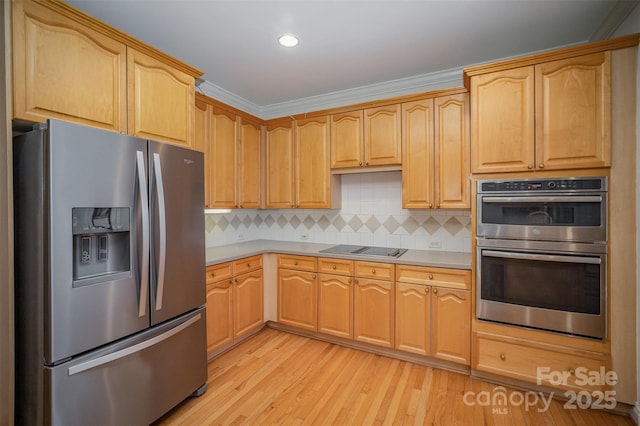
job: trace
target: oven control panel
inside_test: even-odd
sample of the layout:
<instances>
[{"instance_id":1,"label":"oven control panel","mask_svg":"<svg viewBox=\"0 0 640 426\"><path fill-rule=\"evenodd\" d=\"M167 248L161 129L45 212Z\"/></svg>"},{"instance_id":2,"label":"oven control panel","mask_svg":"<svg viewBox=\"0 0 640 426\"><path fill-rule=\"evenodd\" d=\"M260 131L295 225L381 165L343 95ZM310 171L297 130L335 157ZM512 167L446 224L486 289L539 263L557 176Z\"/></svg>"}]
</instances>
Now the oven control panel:
<instances>
[{"instance_id":1,"label":"oven control panel","mask_svg":"<svg viewBox=\"0 0 640 426\"><path fill-rule=\"evenodd\" d=\"M546 179L524 179L512 180L478 181L478 193L495 192L515 192L544 191L599 191L606 190L606 177L596 177L594 178L562 178L556 179L552 178Z\"/></svg>"}]
</instances>

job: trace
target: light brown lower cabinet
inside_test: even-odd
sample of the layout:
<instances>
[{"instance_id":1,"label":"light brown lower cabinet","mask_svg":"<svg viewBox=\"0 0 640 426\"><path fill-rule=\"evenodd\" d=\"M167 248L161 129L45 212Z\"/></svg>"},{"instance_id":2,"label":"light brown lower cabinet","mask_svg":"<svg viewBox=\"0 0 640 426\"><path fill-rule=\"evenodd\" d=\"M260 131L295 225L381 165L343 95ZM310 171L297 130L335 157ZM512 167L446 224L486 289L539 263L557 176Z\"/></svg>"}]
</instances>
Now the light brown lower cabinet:
<instances>
[{"instance_id":1,"label":"light brown lower cabinet","mask_svg":"<svg viewBox=\"0 0 640 426\"><path fill-rule=\"evenodd\" d=\"M207 319L207 352L210 356L217 350L258 328L263 324L263 280L262 257L261 255L213 266L207 268L207 286L206 297Z\"/></svg>"},{"instance_id":2,"label":"light brown lower cabinet","mask_svg":"<svg viewBox=\"0 0 640 426\"><path fill-rule=\"evenodd\" d=\"M470 272L466 271L399 265L397 271L395 318L395 348L401 350L470 366L471 338L471 291L462 288L470 288ZM458 287L455 289L439 286L443 284ZM404 282L400 280L410 281L411 283Z\"/></svg>"},{"instance_id":3,"label":"light brown lower cabinet","mask_svg":"<svg viewBox=\"0 0 640 426\"><path fill-rule=\"evenodd\" d=\"M349 276L345 276L325 274L319 274L318 285L318 332L337 336L350 339L353 339L353 278Z\"/></svg>"},{"instance_id":4,"label":"light brown lower cabinet","mask_svg":"<svg viewBox=\"0 0 640 426\"><path fill-rule=\"evenodd\" d=\"M392 348L394 347L394 282L363 278L356 278L354 290L354 338L355 340Z\"/></svg>"},{"instance_id":5,"label":"light brown lower cabinet","mask_svg":"<svg viewBox=\"0 0 640 426\"><path fill-rule=\"evenodd\" d=\"M278 322L295 327L312 331L317 331L317 286L316 259L312 257L300 256L282 256L278 256L278 301L277 314Z\"/></svg>"}]
</instances>

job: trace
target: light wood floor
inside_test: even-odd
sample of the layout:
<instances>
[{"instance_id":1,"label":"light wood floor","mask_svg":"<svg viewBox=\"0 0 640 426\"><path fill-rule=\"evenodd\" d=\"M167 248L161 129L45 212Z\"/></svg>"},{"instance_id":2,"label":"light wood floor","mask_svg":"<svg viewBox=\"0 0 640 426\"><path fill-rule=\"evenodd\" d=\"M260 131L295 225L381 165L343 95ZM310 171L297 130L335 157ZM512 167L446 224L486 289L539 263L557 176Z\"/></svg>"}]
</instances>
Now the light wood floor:
<instances>
[{"instance_id":1,"label":"light wood floor","mask_svg":"<svg viewBox=\"0 0 640 426\"><path fill-rule=\"evenodd\" d=\"M511 395L517 390L507 388L506 393L515 404L507 405L465 405L465 392L468 402L483 401L477 397L483 391L487 395L494 395L497 386L463 375L348 348L267 328L230 351L213 360L208 367L208 390L203 396L187 400L158 421L156 425L196 425L239 424L262 425L299 424L355 425L389 424L482 425L634 425L630 418L597 410L563 409L563 401L551 401L548 410L542 413L543 403L527 408ZM505 415L491 411L495 409L506 410Z\"/></svg>"}]
</instances>

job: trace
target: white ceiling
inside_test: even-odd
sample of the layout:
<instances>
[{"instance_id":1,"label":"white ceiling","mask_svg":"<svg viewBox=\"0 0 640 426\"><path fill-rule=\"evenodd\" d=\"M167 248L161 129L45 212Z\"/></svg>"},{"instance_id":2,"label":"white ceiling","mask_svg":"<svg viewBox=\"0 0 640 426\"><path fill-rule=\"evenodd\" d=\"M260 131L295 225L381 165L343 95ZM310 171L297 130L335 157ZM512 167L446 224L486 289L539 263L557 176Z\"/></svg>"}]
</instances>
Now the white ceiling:
<instances>
[{"instance_id":1,"label":"white ceiling","mask_svg":"<svg viewBox=\"0 0 640 426\"><path fill-rule=\"evenodd\" d=\"M638 2L609 0L295 0L282 1L262 0L66 0L72 5L169 54L203 71L205 80L199 87L200 91L263 118L269 118L364 101L461 85L461 69L466 66L607 38L611 35ZM281 48L276 38L283 33L296 33L301 40L300 46L292 49Z\"/></svg>"}]
</instances>

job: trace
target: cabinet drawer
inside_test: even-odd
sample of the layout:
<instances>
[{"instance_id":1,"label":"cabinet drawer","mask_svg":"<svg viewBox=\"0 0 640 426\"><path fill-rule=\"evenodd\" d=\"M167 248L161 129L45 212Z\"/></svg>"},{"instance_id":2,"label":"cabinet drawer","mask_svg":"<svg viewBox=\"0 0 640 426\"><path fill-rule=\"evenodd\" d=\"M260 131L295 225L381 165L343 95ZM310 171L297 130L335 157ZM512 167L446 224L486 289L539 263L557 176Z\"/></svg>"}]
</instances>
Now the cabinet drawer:
<instances>
[{"instance_id":1,"label":"cabinet drawer","mask_svg":"<svg viewBox=\"0 0 640 426\"><path fill-rule=\"evenodd\" d=\"M355 276L391 281L395 281L395 265L393 264L371 262L358 261L354 262L355 272Z\"/></svg>"},{"instance_id":2,"label":"cabinet drawer","mask_svg":"<svg viewBox=\"0 0 640 426\"><path fill-rule=\"evenodd\" d=\"M341 259L323 258L318 258L318 271L324 273L342 275L346 275L350 276L354 274L354 262L350 260Z\"/></svg>"},{"instance_id":3,"label":"cabinet drawer","mask_svg":"<svg viewBox=\"0 0 640 426\"><path fill-rule=\"evenodd\" d=\"M206 283L209 284L223 280L230 279L233 275L233 264L230 262L220 264L211 266L206 268Z\"/></svg>"},{"instance_id":4,"label":"cabinet drawer","mask_svg":"<svg viewBox=\"0 0 640 426\"><path fill-rule=\"evenodd\" d=\"M557 388L576 390L601 390L607 387L604 383L600 385L590 384L589 376L600 373L603 366L608 372L608 364L606 355L595 353L589 354L575 353L563 348L551 345L545 345L519 339L507 338L489 334L475 332L473 336L474 350L473 368L482 371L513 378L532 383L536 383L538 379L538 369L540 368L540 384ZM605 377L598 381L604 381Z\"/></svg>"},{"instance_id":5,"label":"cabinet drawer","mask_svg":"<svg viewBox=\"0 0 640 426\"><path fill-rule=\"evenodd\" d=\"M315 257L306 256L284 255L278 255L278 267L305 271L309 271L313 272L317 271L317 261Z\"/></svg>"},{"instance_id":6,"label":"cabinet drawer","mask_svg":"<svg viewBox=\"0 0 640 426\"><path fill-rule=\"evenodd\" d=\"M466 270L449 269L441 268L435 268L407 265L397 265L396 270L396 280L399 282L428 285L458 289L470 289L471 276L471 272Z\"/></svg>"},{"instance_id":7,"label":"cabinet drawer","mask_svg":"<svg viewBox=\"0 0 640 426\"><path fill-rule=\"evenodd\" d=\"M256 256L250 257L238 260L234 262L234 271L235 275L239 275L248 272L262 268L262 258L261 254Z\"/></svg>"}]
</instances>

